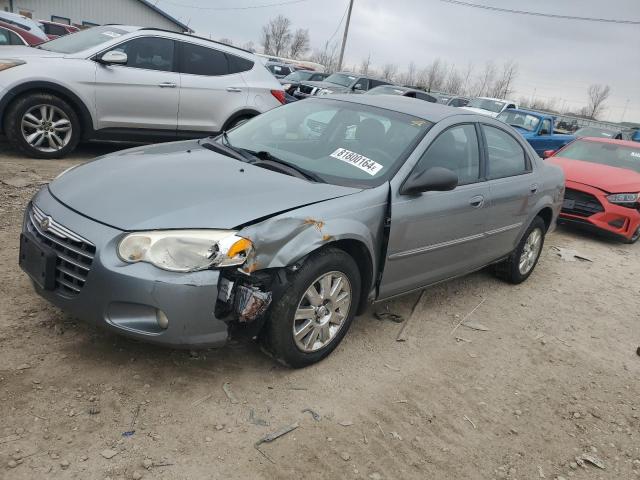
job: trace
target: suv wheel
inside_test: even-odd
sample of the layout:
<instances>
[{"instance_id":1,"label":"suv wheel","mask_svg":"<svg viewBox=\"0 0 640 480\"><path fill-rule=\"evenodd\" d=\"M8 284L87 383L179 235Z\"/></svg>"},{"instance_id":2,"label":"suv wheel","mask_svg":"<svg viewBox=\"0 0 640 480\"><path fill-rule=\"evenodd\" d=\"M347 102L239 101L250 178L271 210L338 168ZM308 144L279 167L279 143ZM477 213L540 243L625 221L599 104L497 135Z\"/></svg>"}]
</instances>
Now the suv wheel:
<instances>
[{"instance_id":1,"label":"suv wheel","mask_svg":"<svg viewBox=\"0 0 640 480\"><path fill-rule=\"evenodd\" d=\"M246 122L252 118L254 118L251 116L241 116L231 121L227 126L225 130L228 131Z\"/></svg>"},{"instance_id":2,"label":"suv wheel","mask_svg":"<svg viewBox=\"0 0 640 480\"><path fill-rule=\"evenodd\" d=\"M273 305L265 331L262 336L266 347L279 362L295 368L303 367L319 361L331 353L337 346L347 332L354 317L360 296L361 280L359 270L353 258L340 249L329 248L318 252L308 258L299 270L292 275L290 288Z\"/></svg>"},{"instance_id":3,"label":"suv wheel","mask_svg":"<svg viewBox=\"0 0 640 480\"><path fill-rule=\"evenodd\" d=\"M16 149L29 156L35 158L49 159L62 157L72 151L78 143L80 138L80 123L77 115L68 103L56 96L48 94L30 94L16 100L12 105L7 114L5 128L8 140Z\"/></svg>"},{"instance_id":4,"label":"suv wheel","mask_svg":"<svg viewBox=\"0 0 640 480\"><path fill-rule=\"evenodd\" d=\"M518 245L508 258L495 266L496 275L501 278L511 283L516 284L524 282L531 274L537 265L544 243L546 231L546 226L543 219L537 216L532 222Z\"/></svg>"}]
</instances>

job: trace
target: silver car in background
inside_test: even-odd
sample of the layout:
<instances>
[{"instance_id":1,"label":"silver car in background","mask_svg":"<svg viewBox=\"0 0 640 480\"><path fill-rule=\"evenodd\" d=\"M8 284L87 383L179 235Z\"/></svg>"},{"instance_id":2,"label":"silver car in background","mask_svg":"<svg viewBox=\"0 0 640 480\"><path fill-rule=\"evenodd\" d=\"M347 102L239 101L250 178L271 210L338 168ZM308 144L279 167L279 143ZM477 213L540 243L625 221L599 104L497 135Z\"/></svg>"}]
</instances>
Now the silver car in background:
<instances>
[{"instance_id":1,"label":"silver car in background","mask_svg":"<svg viewBox=\"0 0 640 480\"><path fill-rule=\"evenodd\" d=\"M145 141L161 139L196 138L227 130L252 117L283 104L285 100L282 87L251 52L194 36L157 29L118 25L108 25L92 28L47 42L36 47L4 47L0 61L0 115L3 119L2 128L12 145L27 155L38 158L59 158L73 150L79 141L92 139Z\"/></svg>"},{"instance_id":2,"label":"silver car in background","mask_svg":"<svg viewBox=\"0 0 640 480\"><path fill-rule=\"evenodd\" d=\"M562 170L541 160L517 132L498 120L453 108L403 97L383 95L348 95L314 98L275 109L215 138L140 147L108 155L66 172L38 192L26 210L19 260L41 296L77 317L140 340L176 347L223 346L230 332L243 332L258 338L278 360L295 368L324 359L340 342L354 318L370 302L378 302L492 265L499 276L515 284L529 278L540 256L546 233L554 228L565 190Z\"/></svg>"}]
</instances>

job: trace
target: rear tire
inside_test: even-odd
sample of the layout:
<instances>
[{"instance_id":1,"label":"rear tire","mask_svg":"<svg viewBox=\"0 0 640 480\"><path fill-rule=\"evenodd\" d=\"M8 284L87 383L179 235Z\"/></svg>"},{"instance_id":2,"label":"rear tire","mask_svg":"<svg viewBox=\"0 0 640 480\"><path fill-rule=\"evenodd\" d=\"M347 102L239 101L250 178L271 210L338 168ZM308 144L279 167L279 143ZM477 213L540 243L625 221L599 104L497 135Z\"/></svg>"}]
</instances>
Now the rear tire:
<instances>
[{"instance_id":1,"label":"rear tire","mask_svg":"<svg viewBox=\"0 0 640 480\"><path fill-rule=\"evenodd\" d=\"M22 153L33 158L46 159L61 158L75 149L81 137L81 128L79 119L73 108L64 100L54 95L43 93L32 93L20 97L11 104L6 114L5 127L6 136L13 147Z\"/></svg>"},{"instance_id":2,"label":"rear tire","mask_svg":"<svg viewBox=\"0 0 640 480\"><path fill-rule=\"evenodd\" d=\"M536 216L525 233L517 246L507 259L495 265L495 272L496 276L512 284L519 284L525 281L533 272L539 260L544 244L546 229L546 225L542 217Z\"/></svg>"},{"instance_id":3,"label":"rear tire","mask_svg":"<svg viewBox=\"0 0 640 480\"><path fill-rule=\"evenodd\" d=\"M252 118L253 118L253 116L247 115L234 119L228 123L224 131L228 131L246 122Z\"/></svg>"},{"instance_id":4,"label":"rear tire","mask_svg":"<svg viewBox=\"0 0 640 480\"><path fill-rule=\"evenodd\" d=\"M261 337L264 346L278 361L288 366L299 368L307 366L322 360L334 350L346 334L355 315L360 297L361 281L360 272L353 258L342 250L334 248L326 248L315 253L306 260L299 270L290 275L290 286L282 296L274 301L267 323ZM316 295L308 296L311 289Z\"/></svg>"}]
</instances>

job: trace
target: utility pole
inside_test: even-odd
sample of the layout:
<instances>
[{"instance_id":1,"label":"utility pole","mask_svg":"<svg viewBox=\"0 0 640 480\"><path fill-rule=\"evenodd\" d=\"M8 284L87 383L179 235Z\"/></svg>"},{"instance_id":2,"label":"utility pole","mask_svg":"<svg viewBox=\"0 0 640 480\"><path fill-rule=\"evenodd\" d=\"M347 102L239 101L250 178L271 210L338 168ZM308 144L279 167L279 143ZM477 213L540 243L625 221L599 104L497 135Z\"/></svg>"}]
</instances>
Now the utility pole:
<instances>
[{"instance_id":1,"label":"utility pole","mask_svg":"<svg viewBox=\"0 0 640 480\"><path fill-rule=\"evenodd\" d=\"M343 61L346 45L350 23L351 16L354 0L350 0L346 22L344 32L338 64L337 70L340 71L342 68Z\"/></svg>"}]
</instances>

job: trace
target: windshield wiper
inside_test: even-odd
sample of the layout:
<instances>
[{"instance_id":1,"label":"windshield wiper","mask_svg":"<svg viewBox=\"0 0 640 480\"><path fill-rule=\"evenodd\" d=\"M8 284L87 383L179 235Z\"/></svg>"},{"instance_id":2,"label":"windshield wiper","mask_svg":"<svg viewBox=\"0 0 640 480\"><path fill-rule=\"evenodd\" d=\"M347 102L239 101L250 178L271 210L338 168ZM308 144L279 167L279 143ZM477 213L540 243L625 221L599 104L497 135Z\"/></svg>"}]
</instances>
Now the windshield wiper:
<instances>
[{"instance_id":1,"label":"windshield wiper","mask_svg":"<svg viewBox=\"0 0 640 480\"><path fill-rule=\"evenodd\" d=\"M308 179L313 181L317 183L327 183L324 179L315 173L302 168L296 165L283 160L277 157L266 151L262 151L254 152L249 150L245 150L252 155L260 161L268 162L282 165L288 168L297 172L302 175Z\"/></svg>"},{"instance_id":2,"label":"windshield wiper","mask_svg":"<svg viewBox=\"0 0 640 480\"><path fill-rule=\"evenodd\" d=\"M226 145L219 143L215 141L211 142L203 142L199 139L198 143L207 149L227 156L247 163L247 158L241 153L235 149Z\"/></svg>"}]
</instances>

